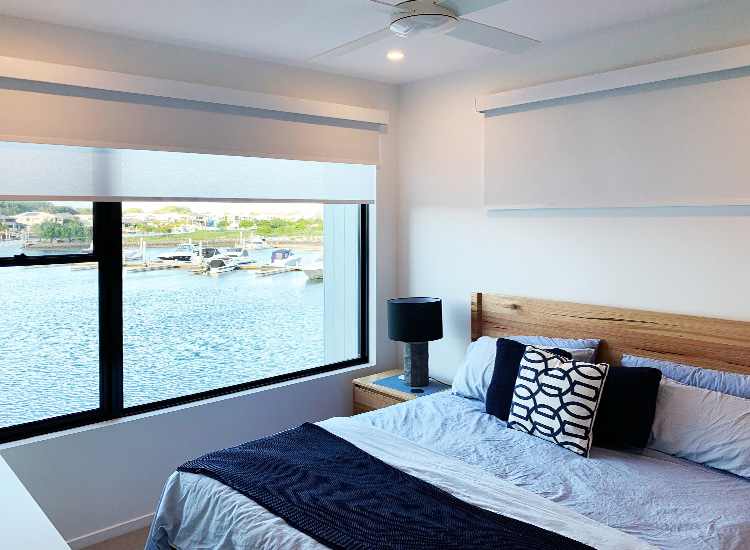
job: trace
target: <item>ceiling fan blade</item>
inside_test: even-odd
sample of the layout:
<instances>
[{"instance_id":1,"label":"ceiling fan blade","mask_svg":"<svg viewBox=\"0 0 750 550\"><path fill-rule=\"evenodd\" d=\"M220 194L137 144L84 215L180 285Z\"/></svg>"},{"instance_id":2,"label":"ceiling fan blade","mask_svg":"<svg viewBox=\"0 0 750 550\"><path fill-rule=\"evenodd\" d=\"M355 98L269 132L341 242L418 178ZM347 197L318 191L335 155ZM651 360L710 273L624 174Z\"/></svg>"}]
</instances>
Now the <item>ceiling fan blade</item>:
<instances>
[{"instance_id":1,"label":"ceiling fan blade","mask_svg":"<svg viewBox=\"0 0 750 550\"><path fill-rule=\"evenodd\" d=\"M374 10L390 14L407 12L411 10L403 9L395 5L379 0L369 0L373 5L369 6Z\"/></svg>"},{"instance_id":2,"label":"ceiling fan blade","mask_svg":"<svg viewBox=\"0 0 750 550\"><path fill-rule=\"evenodd\" d=\"M447 35L449 36L484 46L498 50L511 53L521 53L541 43L539 41L503 30L476 22L461 18L458 27Z\"/></svg>"},{"instance_id":3,"label":"ceiling fan blade","mask_svg":"<svg viewBox=\"0 0 750 550\"><path fill-rule=\"evenodd\" d=\"M385 28L360 38L317 55L309 59L311 61L327 61L376 42L394 35L390 28Z\"/></svg>"},{"instance_id":4,"label":"ceiling fan blade","mask_svg":"<svg viewBox=\"0 0 750 550\"><path fill-rule=\"evenodd\" d=\"M461 16L507 1L505 0L441 0L436 3L448 8Z\"/></svg>"}]
</instances>

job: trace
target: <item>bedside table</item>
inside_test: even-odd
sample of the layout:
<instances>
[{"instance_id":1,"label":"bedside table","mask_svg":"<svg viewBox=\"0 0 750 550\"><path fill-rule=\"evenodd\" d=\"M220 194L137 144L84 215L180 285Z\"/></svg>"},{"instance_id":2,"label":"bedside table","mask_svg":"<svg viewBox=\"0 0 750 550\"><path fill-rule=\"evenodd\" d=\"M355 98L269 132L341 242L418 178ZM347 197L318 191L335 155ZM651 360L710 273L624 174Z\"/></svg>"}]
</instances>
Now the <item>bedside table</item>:
<instances>
[{"instance_id":1,"label":"bedside table","mask_svg":"<svg viewBox=\"0 0 750 550\"><path fill-rule=\"evenodd\" d=\"M368 412L424 396L429 395L450 389L450 385L430 377L430 385L423 388L412 388L405 385L402 380L397 379L404 372L400 368L359 378L353 380L354 394L354 415ZM422 390L415 392L410 390Z\"/></svg>"}]
</instances>

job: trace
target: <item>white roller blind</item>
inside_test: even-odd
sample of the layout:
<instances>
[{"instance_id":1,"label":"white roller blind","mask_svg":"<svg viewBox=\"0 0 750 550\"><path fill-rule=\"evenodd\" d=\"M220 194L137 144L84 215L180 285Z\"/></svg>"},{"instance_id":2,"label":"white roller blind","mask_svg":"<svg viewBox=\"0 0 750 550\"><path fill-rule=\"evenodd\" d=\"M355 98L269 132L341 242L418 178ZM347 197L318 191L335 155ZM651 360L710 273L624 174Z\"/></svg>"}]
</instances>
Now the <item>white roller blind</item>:
<instances>
[{"instance_id":1,"label":"white roller blind","mask_svg":"<svg viewBox=\"0 0 750 550\"><path fill-rule=\"evenodd\" d=\"M369 165L349 164L178 152L95 148L72 146L0 142L0 200L81 200L114 201L141 199L181 199L259 201L291 201L342 203L368 203L374 201L376 167Z\"/></svg>"},{"instance_id":2,"label":"white roller blind","mask_svg":"<svg viewBox=\"0 0 750 550\"><path fill-rule=\"evenodd\" d=\"M487 208L555 208L750 205L750 156L747 137L750 126L750 79L746 70L670 85L646 86L582 97L575 101L550 101L527 109L519 107L485 119L485 170L484 201Z\"/></svg>"}]
</instances>

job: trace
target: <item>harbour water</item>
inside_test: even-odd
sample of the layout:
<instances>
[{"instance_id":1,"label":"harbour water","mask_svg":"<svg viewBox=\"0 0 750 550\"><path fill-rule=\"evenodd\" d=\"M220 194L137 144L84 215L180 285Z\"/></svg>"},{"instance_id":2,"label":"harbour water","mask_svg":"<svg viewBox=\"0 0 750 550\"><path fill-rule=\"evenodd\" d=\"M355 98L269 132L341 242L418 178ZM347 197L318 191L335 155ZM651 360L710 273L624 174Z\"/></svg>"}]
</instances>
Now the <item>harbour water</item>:
<instances>
[{"instance_id":1,"label":"harbour water","mask_svg":"<svg viewBox=\"0 0 750 550\"><path fill-rule=\"evenodd\" d=\"M324 353L323 284L298 271L257 278L255 271L238 271L212 276L191 276L183 269L140 273L123 272L124 362L125 407L132 406L223 387L322 365ZM28 268L8 267L0 270L0 427L98 407L99 364L97 270L72 271L70 265ZM259 263L269 261L272 249L250 252ZM313 261L321 252L299 252L303 264ZM148 248L149 258L168 249ZM8 256L18 253L5 246L1 255Z\"/></svg>"}]
</instances>

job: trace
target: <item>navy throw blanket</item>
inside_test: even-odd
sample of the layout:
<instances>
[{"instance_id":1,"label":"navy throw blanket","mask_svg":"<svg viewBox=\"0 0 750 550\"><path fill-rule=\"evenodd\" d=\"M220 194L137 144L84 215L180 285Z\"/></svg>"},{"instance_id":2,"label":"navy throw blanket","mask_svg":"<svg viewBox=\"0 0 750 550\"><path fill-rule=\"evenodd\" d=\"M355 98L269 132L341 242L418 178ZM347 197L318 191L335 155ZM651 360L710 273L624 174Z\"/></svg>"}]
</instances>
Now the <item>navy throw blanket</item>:
<instances>
[{"instance_id":1,"label":"navy throw blanket","mask_svg":"<svg viewBox=\"0 0 750 550\"><path fill-rule=\"evenodd\" d=\"M288 523L330 548L352 550L378 549L389 550L436 550L440 549L503 550L593 550L589 546L541 528L471 505L428 483L394 468L317 425L307 423L295 429L230 448L210 453L183 465L177 470L207 475L247 496Z\"/></svg>"}]
</instances>

